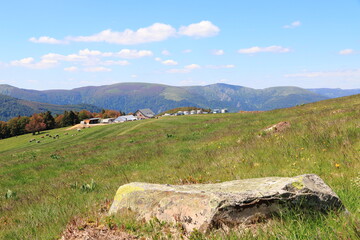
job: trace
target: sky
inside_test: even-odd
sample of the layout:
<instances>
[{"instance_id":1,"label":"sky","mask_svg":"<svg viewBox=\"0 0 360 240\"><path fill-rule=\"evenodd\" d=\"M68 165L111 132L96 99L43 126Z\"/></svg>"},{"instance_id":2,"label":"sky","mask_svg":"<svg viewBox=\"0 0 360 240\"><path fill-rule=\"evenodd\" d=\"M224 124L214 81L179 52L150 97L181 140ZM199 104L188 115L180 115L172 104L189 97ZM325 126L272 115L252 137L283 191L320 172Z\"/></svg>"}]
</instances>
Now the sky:
<instances>
[{"instance_id":1,"label":"sky","mask_svg":"<svg viewBox=\"0 0 360 240\"><path fill-rule=\"evenodd\" d=\"M96 86L126 82L139 82L158 83L176 86L203 85L218 83L224 83L260 89L277 86L296 86L304 88L360 88L360 0L329 1L325 0L303 0L299 1L279 0L205 0L183 0L179 1L159 0L78 0L44 1L36 0L28 1L13 0L0 2L0 84L7 84L22 88L42 90L49 89L70 89L85 86Z\"/></svg>"}]
</instances>

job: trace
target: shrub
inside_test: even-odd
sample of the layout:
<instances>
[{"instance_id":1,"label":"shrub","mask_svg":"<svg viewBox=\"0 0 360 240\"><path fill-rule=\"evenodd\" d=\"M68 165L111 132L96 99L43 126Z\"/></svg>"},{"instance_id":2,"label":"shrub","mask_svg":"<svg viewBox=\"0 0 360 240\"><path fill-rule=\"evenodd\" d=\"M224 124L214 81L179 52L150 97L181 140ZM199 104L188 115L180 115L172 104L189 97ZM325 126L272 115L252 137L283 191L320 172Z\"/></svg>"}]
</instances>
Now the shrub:
<instances>
[{"instance_id":1,"label":"shrub","mask_svg":"<svg viewBox=\"0 0 360 240\"><path fill-rule=\"evenodd\" d=\"M9 189L8 190L5 194L5 198L8 199L17 197L16 196L16 192L14 192Z\"/></svg>"}]
</instances>

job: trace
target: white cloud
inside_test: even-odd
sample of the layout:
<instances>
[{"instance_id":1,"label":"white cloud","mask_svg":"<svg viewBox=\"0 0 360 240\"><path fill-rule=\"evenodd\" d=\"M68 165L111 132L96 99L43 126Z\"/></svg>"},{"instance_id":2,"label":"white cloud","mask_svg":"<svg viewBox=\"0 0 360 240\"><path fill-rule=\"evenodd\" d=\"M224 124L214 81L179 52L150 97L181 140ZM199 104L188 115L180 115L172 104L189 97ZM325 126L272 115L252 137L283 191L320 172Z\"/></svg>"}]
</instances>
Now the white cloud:
<instances>
[{"instance_id":1,"label":"white cloud","mask_svg":"<svg viewBox=\"0 0 360 240\"><path fill-rule=\"evenodd\" d=\"M27 64L31 64L35 61L34 58L30 57L26 58L25 58L18 60L12 61L12 63L16 65L16 64L20 65L25 64L25 65Z\"/></svg>"},{"instance_id":2,"label":"white cloud","mask_svg":"<svg viewBox=\"0 0 360 240\"><path fill-rule=\"evenodd\" d=\"M350 70L345 70L333 71L329 71L309 72L305 72L301 73L289 74L284 75L284 77L289 78L320 78L324 77L328 78L331 77L360 77L360 69L352 69Z\"/></svg>"},{"instance_id":3,"label":"white cloud","mask_svg":"<svg viewBox=\"0 0 360 240\"><path fill-rule=\"evenodd\" d=\"M135 74L133 74L129 77L133 78L137 78L138 76Z\"/></svg>"},{"instance_id":4,"label":"white cloud","mask_svg":"<svg viewBox=\"0 0 360 240\"><path fill-rule=\"evenodd\" d=\"M37 62L34 58L30 57L12 61L9 65L12 66L19 66L34 69L44 69L53 67L58 64L62 62L77 62L84 66L111 65L119 65L123 66L131 64L125 60L116 60L113 58L121 58L132 59L145 57L154 55L151 51L147 50L137 50L123 49L118 52L103 52L96 50L83 49L73 54L65 55L54 53L49 53L44 55L40 57L41 60ZM112 58L114 59L104 60L104 58Z\"/></svg>"},{"instance_id":5,"label":"white cloud","mask_svg":"<svg viewBox=\"0 0 360 240\"><path fill-rule=\"evenodd\" d=\"M137 50L123 49L118 52L114 53L104 53L104 56L110 57L110 56L123 58L127 59L131 59L144 57L151 56L153 55L152 51L148 50Z\"/></svg>"},{"instance_id":6,"label":"white cloud","mask_svg":"<svg viewBox=\"0 0 360 240\"><path fill-rule=\"evenodd\" d=\"M212 53L214 55L224 55L224 50L213 50Z\"/></svg>"},{"instance_id":7,"label":"white cloud","mask_svg":"<svg viewBox=\"0 0 360 240\"><path fill-rule=\"evenodd\" d=\"M179 35L184 35L197 38L205 37L209 37L217 35L220 31L219 27L218 27L210 22L211 21L201 21L201 22L188 25L188 26L181 26L178 32Z\"/></svg>"},{"instance_id":8,"label":"white cloud","mask_svg":"<svg viewBox=\"0 0 360 240\"><path fill-rule=\"evenodd\" d=\"M222 66L222 68L235 68L235 65L231 64L226 65Z\"/></svg>"},{"instance_id":9,"label":"white cloud","mask_svg":"<svg viewBox=\"0 0 360 240\"><path fill-rule=\"evenodd\" d=\"M338 52L340 53L338 54L343 55L347 55L355 53L356 52L352 49L344 49Z\"/></svg>"},{"instance_id":10,"label":"white cloud","mask_svg":"<svg viewBox=\"0 0 360 240\"><path fill-rule=\"evenodd\" d=\"M25 58L18 60L11 61L10 64L12 66L17 66L24 67L32 69L45 69L53 67L58 64L58 62L57 60L49 59L42 59L41 61L37 62L35 62L35 59L31 57L27 57L29 58Z\"/></svg>"},{"instance_id":11,"label":"white cloud","mask_svg":"<svg viewBox=\"0 0 360 240\"><path fill-rule=\"evenodd\" d=\"M160 53L163 55L168 56L172 54L168 51L168 50L164 50Z\"/></svg>"},{"instance_id":12,"label":"white cloud","mask_svg":"<svg viewBox=\"0 0 360 240\"><path fill-rule=\"evenodd\" d=\"M28 40L35 43L60 44L66 44L72 42L103 42L115 44L127 45L144 44L142 43L157 42L167 40L168 38L180 36L186 36L198 38L216 36L221 30L215 25L209 21L202 21L200 22L191 24L187 26L183 26L176 30L172 25L161 23L155 23L150 26L135 30L127 29L121 32L107 29L95 34L86 36L68 36L63 39L65 40L60 40L47 36L42 36L38 38L33 37Z\"/></svg>"},{"instance_id":13,"label":"white cloud","mask_svg":"<svg viewBox=\"0 0 360 240\"><path fill-rule=\"evenodd\" d=\"M178 65L178 62L177 62L173 60L169 59L170 60L166 60L162 61L162 64L167 65Z\"/></svg>"},{"instance_id":14,"label":"white cloud","mask_svg":"<svg viewBox=\"0 0 360 240\"><path fill-rule=\"evenodd\" d=\"M198 69L201 68L200 65L196 64L191 64L186 66L183 68L192 70L194 69Z\"/></svg>"},{"instance_id":15,"label":"white cloud","mask_svg":"<svg viewBox=\"0 0 360 240\"><path fill-rule=\"evenodd\" d=\"M87 72L108 72L113 71L109 68L101 67L94 67L90 68L85 68L84 71Z\"/></svg>"},{"instance_id":16,"label":"white cloud","mask_svg":"<svg viewBox=\"0 0 360 240\"><path fill-rule=\"evenodd\" d=\"M33 37L29 39L30 42L37 43L56 44L64 44L68 43L67 41L59 40L56 39L51 37L46 36L42 36L38 38Z\"/></svg>"},{"instance_id":17,"label":"white cloud","mask_svg":"<svg viewBox=\"0 0 360 240\"><path fill-rule=\"evenodd\" d=\"M283 26L283 28L290 29L295 28L301 26L301 22L299 21L295 21L291 23L291 24Z\"/></svg>"},{"instance_id":18,"label":"white cloud","mask_svg":"<svg viewBox=\"0 0 360 240\"><path fill-rule=\"evenodd\" d=\"M181 52L185 53L191 53L193 51L190 49L186 49Z\"/></svg>"},{"instance_id":19,"label":"white cloud","mask_svg":"<svg viewBox=\"0 0 360 240\"><path fill-rule=\"evenodd\" d=\"M187 65L182 68L172 69L167 70L168 73L189 73L193 70L202 68L201 67L201 66L197 64L189 64L191 65Z\"/></svg>"},{"instance_id":20,"label":"white cloud","mask_svg":"<svg viewBox=\"0 0 360 240\"><path fill-rule=\"evenodd\" d=\"M107 57L114 57L130 59L139 58L148 56L152 56L152 52L148 50L137 50L123 49L118 52L107 52L103 53L99 51L95 50L84 49L79 51L78 54L61 55L61 54L50 53L42 56L41 58L44 59L59 61L74 62L83 62L84 65L92 65L100 63L102 58ZM130 63L124 60L120 61L109 60L101 63L104 65L127 65Z\"/></svg>"},{"instance_id":21,"label":"white cloud","mask_svg":"<svg viewBox=\"0 0 360 240\"><path fill-rule=\"evenodd\" d=\"M235 68L235 65L233 64L228 64L226 65L210 65L206 66L206 68L215 69L226 69Z\"/></svg>"},{"instance_id":22,"label":"white cloud","mask_svg":"<svg viewBox=\"0 0 360 240\"><path fill-rule=\"evenodd\" d=\"M162 61L162 59L158 57L157 57L153 60L158 61Z\"/></svg>"},{"instance_id":23,"label":"white cloud","mask_svg":"<svg viewBox=\"0 0 360 240\"><path fill-rule=\"evenodd\" d=\"M71 62L84 61L88 59L87 56L81 56L77 54L62 55L60 54L53 53L50 53L43 55L41 58L44 60L63 61L67 61Z\"/></svg>"},{"instance_id":24,"label":"white cloud","mask_svg":"<svg viewBox=\"0 0 360 240\"><path fill-rule=\"evenodd\" d=\"M79 50L79 55L84 56L97 56L102 55L102 52L101 52L97 50L96 50L82 49L84 50Z\"/></svg>"},{"instance_id":25,"label":"white cloud","mask_svg":"<svg viewBox=\"0 0 360 240\"><path fill-rule=\"evenodd\" d=\"M72 72L78 71L78 68L74 66L69 67L63 69L65 70L63 71Z\"/></svg>"},{"instance_id":26,"label":"white cloud","mask_svg":"<svg viewBox=\"0 0 360 240\"><path fill-rule=\"evenodd\" d=\"M131 64L128 61L124 60L115 61L113 60L106 60L108 61L104 61L100 63L100 64L108 66L111 65L116 65L125 66Z\"/></svg>"},{"instance_id":27,"label":"white cloud","mask_svg":"<svg viewBox=\"0 0 360 240\"><path fill-rule=\"evenodd\" d=\"M103 42L119 44L128 45L139 44L143 43L152 42L162 41L168 39L168 38L176 35L176 30L170 25L165 24L161 23L155 23L149 27L141 28L137 29L139 30L134 31L130 29L126 29L125 31L121 32L112 31L111 29L108 29L96 34L89 36L67 37L67 39L71 41L82 42Z\"/></svg>"},{"instance_id":28,"label":"white cloud","mask_svg":"<svg viewBox=\"0 0 360 240\"><path fill-rule=\"evenodd\" d=\"M256 46L254 47L243 49L238 50L238 53L245 54L251 54L263 52L280 53L286 53L291 51L289 50L291 49L280 46L277 46L261 47Z\"/></svg>"}]
</instances>

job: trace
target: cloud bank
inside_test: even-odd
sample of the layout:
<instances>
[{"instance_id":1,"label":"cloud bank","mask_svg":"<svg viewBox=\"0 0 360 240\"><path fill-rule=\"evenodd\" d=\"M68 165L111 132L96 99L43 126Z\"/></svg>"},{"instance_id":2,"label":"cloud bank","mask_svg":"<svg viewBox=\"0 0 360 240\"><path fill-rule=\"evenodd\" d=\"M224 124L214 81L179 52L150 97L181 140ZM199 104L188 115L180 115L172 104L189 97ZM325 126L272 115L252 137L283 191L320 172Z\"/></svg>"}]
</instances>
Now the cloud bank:
<instances>
[{"instance_id":1,"label":"cloud bank","mask_svg":"<svg viewBox=\"0 0 360 240\"><path fill-rule=\"evenodd\" d=\"M32 37L28 40L35 43L60 44L64 44L72 42L102 42L114 44L129 45L133 45L154 42L164 41L172 37L185 36L197 38L202 38L215 36L220 32L220 28L209 21L203 21L191 24L187 26L181 26L178 31L172 25L161 23L155 23L150 26L144 28L140 28L136 30L126 29L124 31L120 32L107 29L89 36L67 36L62 41L48 36L42 36L38 38Z\"/></svg>"}]
</instances>

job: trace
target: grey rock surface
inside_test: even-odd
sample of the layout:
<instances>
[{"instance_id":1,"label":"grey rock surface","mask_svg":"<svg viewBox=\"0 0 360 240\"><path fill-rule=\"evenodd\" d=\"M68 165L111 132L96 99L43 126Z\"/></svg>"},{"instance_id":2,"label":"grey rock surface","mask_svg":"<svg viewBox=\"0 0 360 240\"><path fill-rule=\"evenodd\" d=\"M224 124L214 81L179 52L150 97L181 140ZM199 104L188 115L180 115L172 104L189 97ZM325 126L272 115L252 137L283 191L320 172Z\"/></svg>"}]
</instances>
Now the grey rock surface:
<instances>
[{"instance_id":1,"label":"grey rock surface","mask_svg":"<svg viewBox=\"0 0 360 240\"><path fill-rule=\"evenodd\" d=\"M213 228L227 228L236 226L240 224L248 224L255 223L261 219L265 219L282 210L294 207L300 209L326 212L330 210L345 209L337 195L332 190L319 176L310 174L293 177L273 177L238 180L213 184L173 185L154 184L135 182L124 185L119 188L108 214L121 214L122 209L135 211L140 219L150 220L155 217L162 221L182 224L185 230L190 232L195 229L205 232Z\"/></svg>"}]
</instances>

